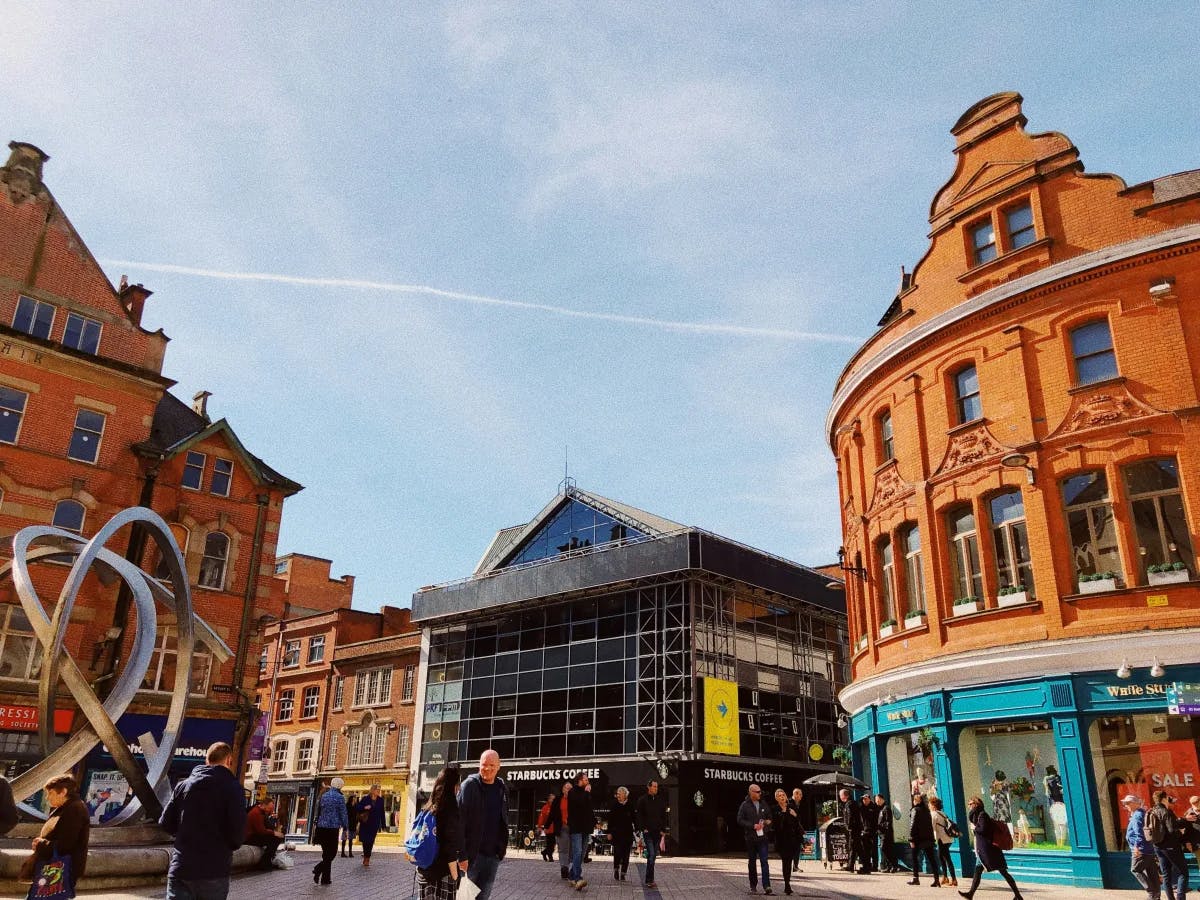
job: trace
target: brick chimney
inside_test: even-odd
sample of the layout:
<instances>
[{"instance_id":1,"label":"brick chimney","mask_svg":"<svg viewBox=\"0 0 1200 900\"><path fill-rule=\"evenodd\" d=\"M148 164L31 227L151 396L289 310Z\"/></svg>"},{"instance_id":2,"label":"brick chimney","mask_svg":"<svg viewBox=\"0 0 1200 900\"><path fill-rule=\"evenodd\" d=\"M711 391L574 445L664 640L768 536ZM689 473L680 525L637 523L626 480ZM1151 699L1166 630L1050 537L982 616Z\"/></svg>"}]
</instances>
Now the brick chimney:
<instances>
[{"instance_id":1,"label":"brick chimney","mask_svg":"<svg viewBox=\"0 0 1200 900\"><path fill-rule=\"evenodd\" d=\"M32 144L14 141L8 145L11 152L6 164L0 171L0 182L6 185L12 202L19 203L43 190L42 178L43 164L50 157Z\"/></svg>"},{"instance_id":2,"label":"brick chimney","mask_svg":"<svg viewBox=\"0 0 1200 900\"><path fill-rule=\"evenodd\" d=\"M145 301L153 292L147 289L141 284L129 285L126 276L122 275L120 287L118 291L118 298L129 315L135 325L140 325Z\"/></svg>"},{"instance_id":3,"label":"brick chimney","mask_svg":"<svg viewBox=\"0 0 1200 900\"><path fill-rule=\"evenodd\" d=\"M204 419L206 423L211 422L207 410L207 404L208 398L212 396L211 392L204 390L200 390L193 396L192 410Z\"/></svg>"}]
</instances>

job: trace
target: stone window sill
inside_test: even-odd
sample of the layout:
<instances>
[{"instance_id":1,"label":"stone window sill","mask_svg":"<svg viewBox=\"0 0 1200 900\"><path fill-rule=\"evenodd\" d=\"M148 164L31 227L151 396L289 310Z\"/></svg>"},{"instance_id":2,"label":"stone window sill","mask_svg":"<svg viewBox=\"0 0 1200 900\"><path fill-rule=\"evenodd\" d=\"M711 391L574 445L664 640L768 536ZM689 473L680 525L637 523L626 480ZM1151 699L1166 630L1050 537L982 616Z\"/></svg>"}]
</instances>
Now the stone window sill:
<instances>
[{"instance_id":1,"label":"stone window sill","mask_svg":"<svg viewBox=\"0 0 1200 900\"><path fill-rule=\"evenodd\" d=\"M968 620L973 620L1016 611L1030 610L1042 606L1040 601L1033 599L1023 604L1001 607L995 606L982 609L973 612L956 614L943 621L950 626Z\"/></svg>"}]
</instances>

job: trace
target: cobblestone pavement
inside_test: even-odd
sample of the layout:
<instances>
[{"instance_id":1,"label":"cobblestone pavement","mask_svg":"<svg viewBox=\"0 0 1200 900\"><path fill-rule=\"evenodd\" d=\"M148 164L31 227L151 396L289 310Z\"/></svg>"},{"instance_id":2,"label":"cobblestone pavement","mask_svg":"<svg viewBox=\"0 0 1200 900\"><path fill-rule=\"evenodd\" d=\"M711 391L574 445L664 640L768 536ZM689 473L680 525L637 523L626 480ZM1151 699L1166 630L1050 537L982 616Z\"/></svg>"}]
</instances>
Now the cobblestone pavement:
<instances>
[{"instance_id":1,"label":"cobblestone pavement","mask_svg":"<svg viewBox=\"0 0 1200 900\"><path fill-rule=\"evenodd\" d=\"M297 863L293 870L235 875L230 892L230 900L407 900L412 896L414 868L396 849L376 849L370 869L362 867L360 858L335 860L332 886L324 887L313 884L310 870L319 857L318 851L303 848L293 853ZM614 882L609 857L599 857L583 871L590 884L581 895L596 900L715 900L749 895L745 860L732 857L717 858L665 857L656 862L657 890L646 889L642 882L644 862L631 865L629 882ZM793 881L794 896L806 900L858 900L862 898L905 900L930 896L926 878L919 889L906 884L908 875L883 875L859 876L825 870L817 863L807 862ZM580 896L560 878L558 864L543 863L537 855L513 854L502 864L492 896L493 900L566 900ZM1122 898L1144 897L1141 891L1102 890L1038 885L1021 886L1027 900L1094 900L1098 896ZM166 891L160 887L116 892L81 892L83 900L129 900L133 898L162 898ZM1006 900L1011 896L1003 884L985 881L975 900ZM959 895L952 889L940 889L936 900L949 900ZM777 897L783 894L782 879L771 882ZM772 860L773 872L778 872L778 860Z\"/></svg>"}]
</instances>

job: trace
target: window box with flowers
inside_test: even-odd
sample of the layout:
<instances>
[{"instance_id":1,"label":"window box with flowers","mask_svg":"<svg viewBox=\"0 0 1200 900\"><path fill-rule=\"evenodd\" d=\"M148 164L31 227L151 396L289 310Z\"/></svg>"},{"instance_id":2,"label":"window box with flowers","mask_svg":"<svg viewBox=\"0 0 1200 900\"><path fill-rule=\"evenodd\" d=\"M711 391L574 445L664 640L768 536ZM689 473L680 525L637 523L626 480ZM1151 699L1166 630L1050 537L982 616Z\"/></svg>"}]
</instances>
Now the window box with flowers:
<instances>
[{"instance_id":1,"label":"window box with flowers","mask_svg":"<svg viewBox=\"0 0 1200 900\"><path fill-rule=\"evenodd\" d=\"M864 634L857 639L855 646L855 652L860 652L866 648L868 641L868 637Z\"/></svg>"},{"instance_id":2,"label":"window box with flowers","mask_svg":"<svg viewBox=\"0 0 1200 900\"><path fill-rule=\"evenodd\" d=\"M916 609L906 613L904 617L904 626L906 630L911 629L919 628L925 625L927 621L926 611L923 609Z\"/></svg>"},{"instance_id":3,"label":"window box with flowers","mask_svg":"<svg viewBox=\"0 0 1200 900\"><path fill-rule=\"evenodd\" d=\"M1151 565L1148 569L1149 585L1158 585L1187 582L1192 578L1185 564L1181 562L1171 564Z\"/></svg>"},{"instance_id":4,"label":"window box with flowers","mask_svg":"<svg viewBox=\"0 0 1200 900\"><path fill-rule=\"evenodd\" d=\"M882 638L888 637L894 633L897 623L895 619L888 618L882 622L881 621L879 635Z\"/></svg>"},{"instance_id":5,"label":"window box with flowers","mask_svg":"<svg viewBox=\"0 0 1200 900\"><path fill-rule=\"evenodd\" d=\"M976 612L981 608L981 602L977 596L968 596L956 600L953 605L953 615L958 616Z\"/></svg>"},{"instance_id":6,"label":"window box with flowers","mask_svg":"<svg viewBox=\"0 0 1200 900\"><path fill-rule=\"evenodd\" d=\"M1117 575L1112 572L1106 572L1080 576L1079 581L1079 594L1090 594L1114 591L1118 588L1118 583Z\"/></svg>"},{"instance_id":7,"label":"window box with flowers","mask_svg":"<svg viewBox=\"0 0 1200 900\"><path fill-rule=\"evenodd\" d=\"M998 607L1002 608L1022 605L1029 602L1029 594L1023 583L1012 586L1004 587L999 590L997 602Z\"/></svg>"}]
</instances>

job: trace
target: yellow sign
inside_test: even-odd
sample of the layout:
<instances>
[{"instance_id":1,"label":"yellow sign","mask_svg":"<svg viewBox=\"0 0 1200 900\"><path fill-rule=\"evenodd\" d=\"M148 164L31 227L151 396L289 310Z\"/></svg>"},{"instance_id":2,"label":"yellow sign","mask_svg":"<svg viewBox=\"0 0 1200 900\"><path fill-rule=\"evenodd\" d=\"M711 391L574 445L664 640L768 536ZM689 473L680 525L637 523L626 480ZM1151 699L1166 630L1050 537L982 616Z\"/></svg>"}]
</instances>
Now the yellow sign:
<instances>
[{"instance_id":1,"label":"yellow sign","mask_svg":"<svg viewBox=\"0 0 1200 900\"><path fill-rule=\"evenodd\" d=\"M704 699L704 752L734 755L740 755L739 716L737 685L732 682L720 679L705 677L703 681Z\"/></svg>"},{"instance_id":2,"label":"yellow sign","mask_svg":"<svg viewBox=\"0 0 1200 900\"><path fill-rule=\"evenodd\" d=\"M1168 595L1163 594L1159 595L1148 595L1146 599L1148 607L1160 607L1169 605L1168 602Z\"/></svg>"},{"instance_id":3,"label":"yellow sign","mask_svg":"<svg viewBox=\"0 0 1200 900\"><path fill-rule=\"evenodd\" d=\"M818 762L823 758L824 754L823 747L819 744L812 744L809 749L809 756L814 762Z\"/></svg>"}]
</instances>

